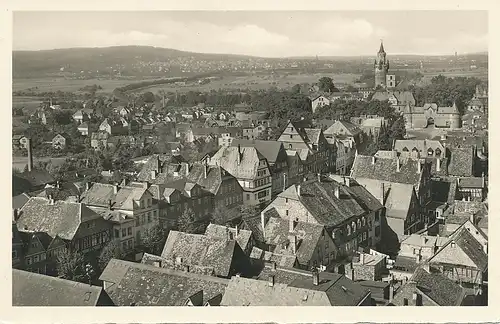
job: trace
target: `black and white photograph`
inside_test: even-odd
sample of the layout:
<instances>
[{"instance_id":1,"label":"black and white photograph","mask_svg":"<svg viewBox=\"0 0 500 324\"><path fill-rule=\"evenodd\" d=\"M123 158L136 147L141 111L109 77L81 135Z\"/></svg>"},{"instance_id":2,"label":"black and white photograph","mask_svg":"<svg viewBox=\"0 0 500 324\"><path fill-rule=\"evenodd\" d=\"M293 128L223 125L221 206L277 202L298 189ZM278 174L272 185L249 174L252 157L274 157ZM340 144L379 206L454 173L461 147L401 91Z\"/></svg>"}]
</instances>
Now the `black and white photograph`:
<instances>
[{"instance_id":1,"label":"black and white photograph","mask_svg":"<svg viewBox=\"0 0 500 324\"><path fill-rule=\"evenodd\" d=\"M489 18L487 10L325 10L312 6L309 10L248 11L154 10L146 11L12 11L12 111L11 115L12 187L12 306L373 306L488 306L488 237L489 183L488 160Z\"/></svg>"}]
</instances>

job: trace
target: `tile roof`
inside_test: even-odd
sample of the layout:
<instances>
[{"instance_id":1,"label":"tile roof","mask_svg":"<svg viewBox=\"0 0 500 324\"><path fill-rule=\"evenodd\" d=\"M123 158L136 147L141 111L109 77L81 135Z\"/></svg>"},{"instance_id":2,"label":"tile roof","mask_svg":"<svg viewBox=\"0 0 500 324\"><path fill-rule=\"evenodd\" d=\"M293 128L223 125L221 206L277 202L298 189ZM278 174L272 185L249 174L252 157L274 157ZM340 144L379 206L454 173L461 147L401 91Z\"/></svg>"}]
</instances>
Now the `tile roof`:
<instances>
[{"instance_id":1,"label":"tile roof","mask_svg":"<svg viewBox=\"0 0 500 324\"><path fill-rule=\"evenodd\" d=\"M83 204L64 201L56 201L51 205L49 199L39 197L33 197L19 210L19 218L17 222L18 229L21 231L29 231L44 232L53 237L58 236L67 240L72 240L78 229L81 223L90 220L100 218L100 216Z\"/></svg>"},{"instance_id":2,"label":"tile roof","mask_svg":"<svg viewBox=\"0 0 500 324\"><path fill-rule=\"evenodd\" d=\"M182 257L182 263L188 265L196 265L213 267L216 275L226 278L229 274L235 251L235 247L236 241L225 238L217 238L204 235L195 234L191 234L175 231L170 231L163 250L161 256L166 259L171 260L175 260Z\"/></svg>"},{"instance_id":3,"label":"tile roof","mask_svg":"<svg viewBox=\"0 0 500 324\"><path fill-rule=\"evenodd\" d=\"M111 201L112 206L118 209L133 210L135 202L141 199L148 190L143 186L121 186L117 185L117 192L114 194L114 187L115 185L99 183L94 183L89 189L82 194L81 202L91 206L95 206L108 207Z\"/></svg>"},{"instance_id":4,"label":"tile roof","mask_svg":"<svg viewBox=\"0 0 500 324\"><path fill-rule=\"evenodd\" d=\"M228 226L219 225L210 223L207 227L205 233L206 236L210 237L223 239L229 237L230 232L243 251L245 251L249 245L252 234L252 232L248 230L226 227Z\"/></svg>"},{"instance_id":5,"label":"tile roof","mask_svg":"<svg viewBox=\"0 0 500 324\"><path fill-rule=\"evenodd\" d=\"M226 286L229 280L215 277L174 270L120 260L112 259L108 264L101 275L99 279L111 284L107 291L114 303L118 306L128 306L132 305L141 306L185 306L187 299L202 291L203 297L203 304L223 294Z\"/></svg>"},{"instance_id":6,"label":"tile roof","mask_svg":"<svg viewBox=\"0 0 500 324\"><path fill-rule=\"evenodd\" d=\"M421 163L420 159L408 157L404 158L374 158L371 156L357 155L352 168L351 175L354 179L362 178L371 179L375 179L390 182L412 184L418 189L422 176L423 172L419 173L417 163ZM397 172L397 167L398 159L400 164L400 170ZM426 169L423 165L421 169L422 170Z\"/></svg>"},{"instance_id":7,"label":"tile roof","mask_svg":"<svg viewBox=\"0 0 500 324\"><path fill-rule=\"evenodd\" d=\"M160 155L156 154L151 156L142 166L141 170L137 176L137 181L152 181L151 171L155 171L158 173L157 177L160 177L162 173L167 173L172 174L174 170L180 165L187 162L187 161L182 155L178 154L162 154Z\"/></svg>"},{"instance_id":8,"label":"tile roof","mask_svg":"<svg viewBox=\"0 0 500 324\"><path fill-rule=\"evenodd\" d=\"M485 179L482 177L463 177L459 178L458 188L477 188L484 189L485 187Z\"/></svg>"},{"instance_id":9,"label":"tile roof","mask_svg":"<svg viewBox=\"0 0 500 324\"><path fill-rule=\"evenodd\" d=\"M465 227L461 227L449 240L442 248L438 250L434 256L429 259L429 263L431 263L435 260L442 250L452 243L454 243L460 247L462 251L466 254L479 270L484 271L488 268L488 256L485 252L482 245L479 243Z\"/></svg>"},{"instance_id":10,"label":"tile roof","mask_svg":"<svg viewBox=\"0 0 500 324\"><path fill-rule=\"evenodd\" d=\"M200 163L196 163L191 166L187 179L187 180L193 183L197 183L199 185L205 190L215 195L217 194L220 187L225 178L229 177L234 178L225 170L219 166L215 166L205 165ZM205 168L207 168L206 179L205 176Z\"/></svg>"},{"instance_id":11,"label":"tile roof","mask_svg":"<svg viewBox=\"0 0 500 324\"><path fill-rule=\"evenodd\" d=\"M419 151L422 156L427 156L428 150L432 150L434 153L438 148L442 153L444 158L445 151L445 147L437 140L430 140L426 139L420 140L416 140L396 140L394 144L394 150L399 152L403 152L405 147L410 153L415 147Z\"/></svg>"},{"instance_id":12,"label":"tile roof","mask_svg":"<svg viewBox=\"0 0 500 324\"><path fill-rule=\"evenodd\" d=\"M257 176L257 171L259 167L259 161L266 158L254 147L222 147L210 160L209 164L221 166L237 179L255 179Z\"/></svg>"},{"instance_id":13,"label":"tile roof","mask_svg":"<svg viewBox=\"0 0 500 324\"><path fill-rule=\"evenodd\" d=\"M347 130L347 133L339 133L343 135L354 136L355 136L361 133L362 133L362 129L356 125L350 122L338 120L335 123L326 130L325 129L325 134L339 134L337 129L344 128Z\"/></svg>"},{"instance_id":14,"label":"tile roof","mask_svg":"<svg viewBox=\"0 0 500 324\"><path fill-rule=\"evenodd\" d=\"M405 244L414 246L427 247L440 247L444 245L448 240L448 238L444 237L434 236L420 235L416 234L412 234L404 238L400 243L401 245Z\"/></svg>"},{"instance_id":15,"label":"tile roof","mask_svg":"<svg viewBox=\"0 0 500 324\"><path fill-rule=\"evenodd\" d=\"M311 260L315 251L324 229L324 227L316 224L301 222L297 222L293 229L293 233L296 237L297 241L297 249L295 254L300 264L308 264ZM274 252L278 254L293 254L292 248L289 243L290 225L287 219L272 217L267 221L265 228L265 235L266 243L275 247Z\"/></svg>"},{"instance_id":16,"label":"tile roof","mask_svg":"<svg viewBox=\"0 0 500 324\"><path fill-rule=\"evenodd\" d=\"M307 272L294 269L286 269L285 268L269 271L265 276L260 276L259 280L233 277L229 283L221 304L226 306L356 306L366 298L369 293L369 291L340 274L329 273L323 272L319 273L319 283L316 287L313 283L312 275ZM270 286L268 275L274 275L274 284Z\"/></svg>"},{"instance_id":17,"label":"tile roof","mask_svg":"<svg viewBox=\"0 0 500 324\"><path fill-rule=\"evenodd\" d=\"M265 251L257 247L253 247L249 257L252 259L259 260L267 262L272 262L282 267L294 267L297 261L297 257L292 254L284 254L276 253L268 251Z\"/></svg>"},{"instance_id":18,"label":"tile roof","mask_svg":"<svg viewBox=\"0 0 500 324\"><path fill-rule=\"evenodd\" d=\"M96 286L91 286L87 284L71 281L55 277L14 269L12 269L12 306L97 306L100 299L104 293L102 287Z\"/></svg>"},{"instance_id":19,"label":"tile roof","mask_svg":"<svg viewBox=\"0 0 500 324\"><path fill-rule=\"evenodd\" d=\"M432 273L432 274L421 268L417 268L410 280L415 283L417 288L424 294L440 306L460 306L466 295L465 289L458 284L438 273Z\"/></svg>"},{"instance_id":20,"label":"tile roof","mask_svg":"<svg viewBox=\"0 0 500 324\"><path fill-rule=\"evenodd\" d=\"M464 147L458 148L458 147L451 150L451 154L450 161L448 168L449 174L454 176L469 177L473 175L473 164L474 156L472 147Z\"/></svg>"}]
</instances>

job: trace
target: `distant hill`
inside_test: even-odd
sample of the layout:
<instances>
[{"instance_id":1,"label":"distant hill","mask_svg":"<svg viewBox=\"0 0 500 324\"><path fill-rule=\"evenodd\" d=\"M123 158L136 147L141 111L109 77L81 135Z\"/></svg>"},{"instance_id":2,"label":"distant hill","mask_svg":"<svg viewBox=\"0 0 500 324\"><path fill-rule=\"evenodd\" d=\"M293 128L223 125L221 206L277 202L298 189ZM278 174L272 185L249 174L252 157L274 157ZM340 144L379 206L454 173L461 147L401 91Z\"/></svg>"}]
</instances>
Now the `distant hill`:
<instances>
[{"instance_id":1,"label":"distant hill","mask_svg":"<svg viewBox=\"0 0 500 324\"><path fill-rule=\"evenodd\" d=\"M174 67L178 67L182 61L205 61L209 62L222 61L233 61L251 58L249 56L225 54L213 54L195 53L165 48L161 48L145 46L114 46L116 47L94 48L75 48L33 51L13 51L12 55L13 59L13 78L22 77L37 76L43 74L56 74L64 72L69 72L78 73L81 71L89 71L104 73L108 72L110 73L114 70L134 70L141 67L141 62L165 62L170 63ZM60 68L64 68L63 72Z\"/></svg>"},{"instance_id":2,"label":"distant hill","mask_svg":"<svg viewBox=\"0 0 500 324\"><path fill-rule=\"evenodd\" d=\"M13 51L13 78L35 78L53 76L85 78L102 77L110 76L115 77L119 75L123 77L131 76L170 77L197 75L217 70L229 69L243 61L254 61L249 66L256 67L253 63L257 62L262 66L268 63L279 68L285 66L279 62L302 61L306 65L312 62L316 62L322 64L328 61L351 66L372 60L374 56L358 56L298 57L276 58L262 58L242 55L195 53L166 48L147 46L116 46L101 48L76 48L33 51ZM438 61L445 59L451 59L455 56L392 55L388 53L389 58L392 62L401 61L411 61L418 62L422 60ZM457 56L466 60L476 60L480 62L487 62L488 58L487 53L472 53Z\"/></svg>"}]
</instances>

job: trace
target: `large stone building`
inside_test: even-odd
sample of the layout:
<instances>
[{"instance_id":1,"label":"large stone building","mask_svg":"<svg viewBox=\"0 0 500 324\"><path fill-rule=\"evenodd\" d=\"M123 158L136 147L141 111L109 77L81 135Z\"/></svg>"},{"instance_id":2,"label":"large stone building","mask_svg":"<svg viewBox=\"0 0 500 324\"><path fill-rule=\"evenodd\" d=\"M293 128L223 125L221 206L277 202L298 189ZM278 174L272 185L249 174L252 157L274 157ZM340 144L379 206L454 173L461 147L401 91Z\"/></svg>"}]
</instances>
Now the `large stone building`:
<instances>
[{"instance_id":1,"label":"large stone building","mask_svg":"<svg viewBox=\"0 0 500 324\"><path fill-rule=\"evenodd\" d=\"M449 107L440 107L433 103L427 103L420 107L414 106L407 104L407 105L403 113L406 123L406 128L425 128L430 126L434 126L440 128L460 128L460 114L455 103Z\"/></svg>"}]
</instances>

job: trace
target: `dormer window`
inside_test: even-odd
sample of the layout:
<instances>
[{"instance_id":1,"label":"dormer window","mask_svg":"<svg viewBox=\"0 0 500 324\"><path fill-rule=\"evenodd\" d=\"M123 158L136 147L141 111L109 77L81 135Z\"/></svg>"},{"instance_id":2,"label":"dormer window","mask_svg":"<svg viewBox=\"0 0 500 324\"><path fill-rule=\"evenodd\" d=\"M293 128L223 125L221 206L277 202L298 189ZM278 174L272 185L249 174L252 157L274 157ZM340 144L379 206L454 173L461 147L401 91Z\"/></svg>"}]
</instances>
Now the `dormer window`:
<instances>
[{"instance_id":1,"label":"dormer window","mask_svg":"<svg viewBox=\"0 0 500 324\"><path fill-rule=\"evenodd\" d=\"M432 156L434 152L432 148L429 148L427 152L429 156Z\"/></svg>"}]
</instances>

